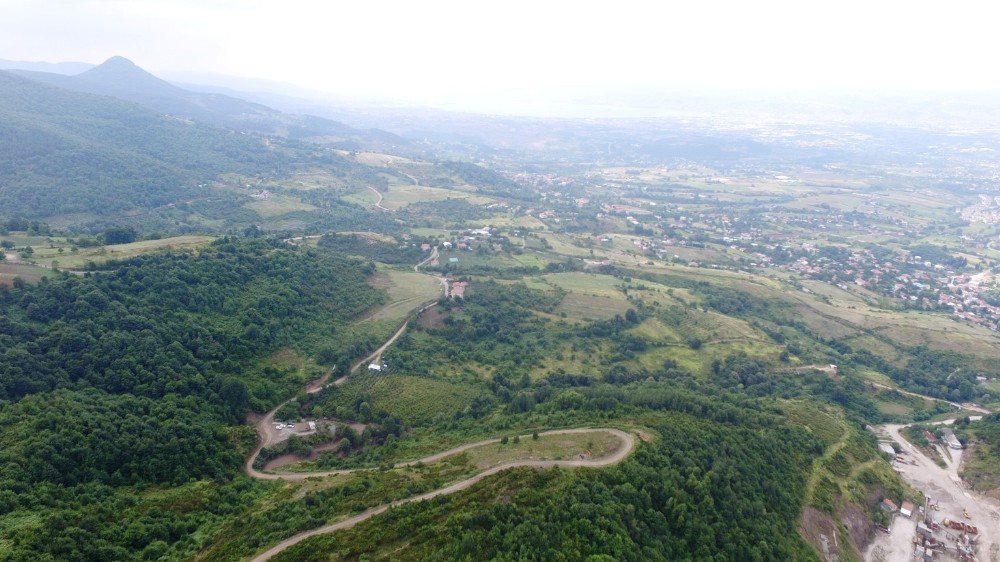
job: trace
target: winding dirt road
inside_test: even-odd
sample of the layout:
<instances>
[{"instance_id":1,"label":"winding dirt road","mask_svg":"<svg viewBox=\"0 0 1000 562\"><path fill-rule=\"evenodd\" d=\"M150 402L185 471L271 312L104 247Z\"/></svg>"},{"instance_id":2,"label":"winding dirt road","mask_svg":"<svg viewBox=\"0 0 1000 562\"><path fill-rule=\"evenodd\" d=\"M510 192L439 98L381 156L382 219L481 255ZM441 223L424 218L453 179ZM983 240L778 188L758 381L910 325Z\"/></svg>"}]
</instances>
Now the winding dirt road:
<instances>
[{"instance_id":1,"label":"winding dirt road","mask_svg":"<svg viewBox=\"0 0 1000 562\"><path fill-rule=\"evenodd\" d=\"M874 387L886 390L894 390L902 394L914 397L945 403L957 408L976 412L988 415L991 411L975 404L968 403L964 404L952 402L944 399L929 396L909 391L872 381L867 381L868 384Z\"/></svg>"},{"instance_id":2,"label":"winding dirt road","mask_svg":"<svg viewBox=\"0 0 1000 562\"><path fill-rule=\"evenodd\" d=\"M602 467L619 463L631 453L635 446L635 438L630 434L620 430L607 428L578 428L545 432L539 435L549 435L603 431L613 434L621 440L622 445L610 455L596 459L572 460L553 460L547 461L529 460L511 461L497 465L471 477L436 490L375 507L341 521L297 534L279 543L270 549L252 559L252 562L264 562L288 548L310 537L350 528L393 507L426 500L467 489L486 478L508 469L519 467L528 467L541 469L556 467L578 468L583 467ZM415 461L399 464L398 467L434 462L448 456L460 453L472 448L499 442L499 439L491 439L465 445ZM300 474L293 476L310 477L348 473L363 469L354 469L322 473ZM279 478L288 478L284 474ZM521 438L531 438L527 435Z\"/></svg>"},{"instance_id":3,"label":"winding dirt road","mask_svg":"<svg viewBox=\"0 0 1000 562\"><path fill-rule=\"evenodd\" d=\"M286 549L310 537L350 528L395 506L421 501L467 489L485 478L511 468L528 467L541 469L555 467L601 467L619 463L632 452L635 446L635 436L620 430L611 428L575 428L543 432L539 435L571 434L603 431L616 436L622 444L610 455L594 459L562 460L521 460L504 462L468 478L436 490L375 507L341 521L294 535L254 558L253 562L263 562ZM370 469L345 469L311 473L262 472L255 469L254 464L262 449L272 444L276 437L273 425L275 412L295 398L291 397L265 414L256 424L259 437L257 446L245 462L244 470L250 477L267 480L284 480L295 481L347 474ZM421 459L395 464L393 468L413 466L420 463L429 464L471 449L500 442L499 437L462 445ZM386 342L372 353L352 366L348 374L332 383L340 385L363 364L380 358L381 354L404 333L409 323L407 319ZM305 388L307 393L320 392L332 374L332 370L319 379L311 382ZM438 248L434 246L432 254L414 266L414 271L438 257ZM444 289L444 296L448 296L447 278L439 277ZM437 304L432 302L424 305L418 313ZM530 434L520 437L531 438Z\"/></svg>"},{"instance_id":4,"label":"winding dirt road","mask_svg":"<svg viewBox=\"0 0 1000 562\"><path fill-rule=\"evenodd\" d=\"M385 207L381 205L384 198L383 194L374 188L375 187L368 186L368 189L375 193L377 195L378 199L375 205L379 209L387 211L391 211L392 210Z\"/></svg>"},{"instance_id":5,"label":"winding dirt road","mask_svg":"<svg viewBox=\"0 0 1000 562\"><path fill-rule=\"evenodd\" d=\"M409 325L410 319L406 319L387 341L374 351L351 366L347 375L335 380L333 384L339 386L347 382L348 377L356 372L358 368L367 363L378 362L385 350L389 347L405 332ZM435 246L429 256L413 266L414 272L419 272L420 268L438 257L438 248ZM446 299L449 295L449 289L448 282L446 277L435 277L442 283L443 289L443 295ZM435 301L425 302L411 317L415 316L437 304L436 299Z\"/></svg>"},{"instance_id":6,"label":"winding dirt road","mask_svg":"<svg viewBox=\"0 0 1000 562\"><path fill-rule=\"evenodd\" d=\"M249 476L262 479L275 479L276 475L257 471L253 466L261 451L275 442L276 435L273 423L276 412L290 402L296 398L294 396L274 407L256 422L256 429L259 437L257 445L245 463L244 470ZM382 353L398 339L405 331L410 323L407 319L386 342L373 352L350 367L348 374L334 381L334 385L342 385L361 365L380 359ZM316 393L323 389L335 368L319 379L310 382L305 389L308 394ZM436 245L430 256L414 266L414 271L419 273L419 268L439 256ZM447 279L443 277L438 277L444 288L444 296L448 297L448 288ZM433 305L437 302L430 302L419 308L417 315ZM285 241L294 243L294 239L289 239ZM308 237L299 237L303 239Z\"/></svg>"}]
</instances>

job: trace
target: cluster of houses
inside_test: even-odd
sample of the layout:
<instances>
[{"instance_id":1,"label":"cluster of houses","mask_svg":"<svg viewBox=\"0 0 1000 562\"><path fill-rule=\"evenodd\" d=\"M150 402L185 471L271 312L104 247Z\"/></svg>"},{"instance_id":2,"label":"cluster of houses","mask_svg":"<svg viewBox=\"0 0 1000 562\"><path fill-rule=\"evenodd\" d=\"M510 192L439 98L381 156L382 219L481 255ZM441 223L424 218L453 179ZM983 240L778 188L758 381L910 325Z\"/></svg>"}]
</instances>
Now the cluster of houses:
<instances>
[{"instance_id":1,"label":"cluster of houses","mask_svg":"<svg viewBox=\"0 0 1000 562\"><path fill-rule=\"evenodd\" d=\"M996 306L983 297L994 287L996 276L992 271L974 272L956 272L953 264L934 263L922 256L903 251L894 257L878 256L869 249L852 249L848 252L830 251L809 243L793 245L747 243L745 235L735 240L735 247L749 253L753 265L772 266L796 273L804 277L828 282L846 290L852 284L905 300L928 309L952 309L954 316L1000 332L1000 306Z\"/></svg>"},{"instance_id":2,"label":"cluster of houses","mask_svg":"<svg viewBox=\"0 0 1000 562\"><path fill-rule=\"evenodd\" d=\"M978 222L986 224L996 224L1000 223L1000 196L992 196L985 194L979 194L980 203L964 208L959 211L960 216L964 219L971 222Z\"/></svg>"}]
</instances>

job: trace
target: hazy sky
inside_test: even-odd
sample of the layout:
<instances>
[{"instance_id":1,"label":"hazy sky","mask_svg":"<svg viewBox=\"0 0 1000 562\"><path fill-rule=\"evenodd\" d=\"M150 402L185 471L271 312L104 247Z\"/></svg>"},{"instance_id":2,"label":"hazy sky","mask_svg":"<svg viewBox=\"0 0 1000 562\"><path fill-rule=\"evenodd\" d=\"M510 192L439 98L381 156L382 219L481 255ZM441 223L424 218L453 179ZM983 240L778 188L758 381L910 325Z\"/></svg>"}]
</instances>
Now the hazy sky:
<instances>
[{"instance_id":1,"label":"hazy sky","mask_svg":"<svg viewBox=\"0 0 1000 562\"><path fill-rule=\"evenodd\" d=\"M774 2L765 0L640 2L439 1L156 0L0 0L0 59L98 62L118 53L153 71L187 70L270 78L337 93L374 95L423 101L532 96L536 93L662 87L707 88L728 90L979 89L1000 87L994 56L1000 52L1000 34L995 31L1000 12L989 3L855 0Z\"/></svg>"}]
</instances>

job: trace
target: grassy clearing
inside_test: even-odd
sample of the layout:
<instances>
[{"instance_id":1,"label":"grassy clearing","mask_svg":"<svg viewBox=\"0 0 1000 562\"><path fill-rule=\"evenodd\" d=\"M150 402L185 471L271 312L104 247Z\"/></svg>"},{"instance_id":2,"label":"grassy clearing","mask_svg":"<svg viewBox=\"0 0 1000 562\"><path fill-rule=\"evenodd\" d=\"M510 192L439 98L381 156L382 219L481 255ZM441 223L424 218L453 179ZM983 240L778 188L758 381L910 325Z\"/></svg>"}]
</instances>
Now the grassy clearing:
<instances>
[{"instance_id":1,"label":"grassy clearing","mask_svg":"<svg viewBox=\"0 0 1000 562\"><path fill-rule=\"evenodd\" d=\"M385 320L398 322L402 320L422 303L442 295L442 284L436 279L426 274L409 271L405 271L386 269L379 272L372 281L375 286L387 289L389 296L389 302L371 313L366 319L374 321Z\"/></svg>"},{"instance_id":2,"label":"grassy clearing","mask_svg":"<svg viewBox=\"0 0 1000 562\"><path fill-rule=\"evenodd\" d=\"M51 270L27 264L16 264L5 262L0 262L0 285L12 285L15 279L19 278L26 282L31 283L38 282L41 278L51 274Z\"/></svg>"},{"instance_id":3,"label":"grassy clearing","mask_svg":"<svg viewBox=\"0 0 1000 562\"><path fill-rule=\"evenodd\" d=\"M597 296L574 293L570 293L563 299L555 310L556 314L565 314L567 318L582 320L608 319L618 315L623 315L630 307L630 303L623 297L619 299L609 297Z\"/></svg>"},{"instance_id":4,"label":"grassy clearing","mask_svg":"<svg viewBox=\"0 0 1000 562\"><path fill-rule=\"evenodd\" d=\"M439 253L439 264L443 267L448 267L460 270L469 268L484 267L502 269L519 268L525 265L517 258L501 254L493 254L481 255L474 251L460 250L450 250ZM451 262L452 258L458 259L458 262Z\"/></svg>"},{"instance_id":5,"label":"grassy clearing","mask_svg":"<svg viewBox=\"0 0 1000 562\"><path fill-rule=\"evenodd\" d=\"M553 253L569 256L584 257L592 257L590 249L572 244L573 238L567 235L548 233L538 233L549 245ZM594 248L595 257L599 257L602 253L598 248Z\"/></svg>"},{"instance_id":6,"label":"grassy clearing","mask_svg":"<svg viewBox=\"0 0 1000 562\"><path fill-rule=\"evenodd\" d=\"M545 256L534 253L525 253L521 254L512 254L511 258L520 264L526 267L536 267L539 269L543 269L547 264L552 263L552 260L546 258Z\"/></svg>"},{"instance_id":7,"label":"grassy clearing","mask_svg":"<svg viewBox=\"0 0 1000 562\"><path fill-rule=\"evenodd\" d=\"M573 272L567 273L559 273L542 276L544 281L567 291L611 298L624 298L624 294L619 287L624 283L613 276Z\"/></svg>"},{"instance_id":8,"label":"grassy clearing","mask_svg":"<svg viewBox=\"0 0 1000 562\"><path fill-rule=\"evenodd\" d=\"M340 198L348 202L370 207L375 206L378 201L378 195L370 189L365 188L358 191L343 196Z\"/></svg>"},{"instance_id":9,"label":"grassy clearing","mask_svg":"<svg viewBox=\"0 0 1000 562\"><path fill-rule=\"evenodd\" d=\"M291 176L264 183L262 187L293 188L299 190L339 190L344 188L346 184L345 179L343 178L322 170L293 173Z\"/></svg>"},{"instance_id":10,"label":"grassy clearing","mask_svg":"<svg viewBox=\"0 0 1000 562\"><path fill-rule=\"evenodd\" d=\"M322 376L326 369L316 364L314 359L304 357L291 347L286 347L277 351L261 362L262 367L272 367L286 374L285 376L292 376L296 380L304 384L309 381L314 380Z\"/></svg>"},{"instance_id":11,"label":"grassy clearing","mask_svg":"<svg viewBox=\"0 0 1000 562\"><path fill-rule=\"evenodd\" d=\"M594 431L585 433L571 434L539 435L537 440L530 435L521 435L517 443L511 437L506 444L496 443L470 449L464 453L474 465L480 468L488 468L506 462L518 460L573 460L581 458L600 458L611 454L623 445L617 437L605 431Z\"/></svg>"},{"instance_id":12,"label":"grassy clearing","mask_svg":"<svg viewBox=\"0 0 1000 562\"><path fill-rule=\"evenodd\" d=\"M355 155L355 160L360 163L372 166L391 167L406 164L411 164L415 161L404 157L381 153L371 152L360 152Z\"/></svg>"},{"instance_id":13,"label":"grassy clearing","mask_svg":"<svg viewBox=\"0 0 1000 562\"><path fill-rule=\"evenodd\" d=\"M118 259L125 259L162 250L191 250L206 245L215 238L208 236L185 235L154 240L146 240L125 244L86 248L77 248L74 252L73 247L65 238L51 237L23 237L11 236L3 238L13 240L18 248L28 245L35 251L29 260L50 269L54 265L64 269L81 269L89 260L97 263Z\"/></svg>"},{"instance_id":14,"label":"grassy clearing","mask_svg":"<svg viewBox=\"0 0 1000 562\"><path fill-rule=\"evenodd\" d=\"M588 320L612 318L616 315L622 315L632 306L625 293L621 289L622 281L611 276L572 272L545 275L531 280L531 286L543 289L560 288L569 292L555 310L555 314L574 320Z\"/></svg>"},{"instance_id":15,"label":"grassy clearing","mask_svg":"<svg viewBox=\"0 0 1000 562\"><path fill-rule=\"evenodd\" d=\"M681 345L661 347L657 347L641 353L636 360L638 365L650 371L662 369L666 360L675 361L679 369L704 376L708 375L711 371L712 362L716 360L723 361L729 356L742 352L752 359L758 359L766 363L773 364L778 363L780 354L783 349L776 345L763 345L754 342L736 341L737 342L714 343L705 344L697 350Z\"/></svg>"},{"instance_id":16,"label":"grassy clearing","mask_svg":"<svg viewBox=\"0 0 1000 562\"><path fill-rule=\"evenodd\" d=\"M366 398L374 409L386 411L399 417L409 424L420 424L427 423L440 416L446 419L465 409L481 391L472 385L421 377L402 375L371 375L365 371L351 377L341 389L336 401L348 404L360 397Z\"/></svg>"},{"instance_id":17,"label":"grassy clearing","mask_svg":"<svg viewBox=\"0 0 1000 562\"><path fill-rule=\"evenodd\" d=\"M258 200L246 204L245 207L256 212L260 216L265 219L276 217L290 213L300 211L312 211L318 209L315 206L305 203L298 199L293 197L281 195L273 195L265 200Z\"/></svg>"},{"instance_id":18,"label":"grassy clearing","mask_svg":"<svg viewBox=\"0 0 1000 562\"><path fill-rule=\"evenodd\" d=\"M507 214L501 214L486 218L466 222L471 226L487 226L497 228L518 228L536 231L546 230L547 226L544 222L530 215L514 215L509 213Z\"/></svg>"},{"instance_id":19,"label":"grassy clearing","mask_svg":"<svg viewBox=\"0 0 1000 562\"><path fill-rule=\"evenodd\" d=\"M436 228L427 228L422 227L418 228L412 228L410 232L415 236L426 237L432 237L445 238L451 236L453 232L446 229Z\"/></svg>"},{"instance_id":20,"label":"grassy clearing","mask_svg":"<svg viewBox=\"0 0 1000 562\"><path fill-rule=\"evenodd\" d=\"M451 199L463 199L474 205L482 205L492 202L492 199L462 191L420 186L410 184L390 183L390 189L383 193L384 197L382 205L387 208L395 210L414 203L423 202L433 202Z\"/></svg>"}]
</instances>

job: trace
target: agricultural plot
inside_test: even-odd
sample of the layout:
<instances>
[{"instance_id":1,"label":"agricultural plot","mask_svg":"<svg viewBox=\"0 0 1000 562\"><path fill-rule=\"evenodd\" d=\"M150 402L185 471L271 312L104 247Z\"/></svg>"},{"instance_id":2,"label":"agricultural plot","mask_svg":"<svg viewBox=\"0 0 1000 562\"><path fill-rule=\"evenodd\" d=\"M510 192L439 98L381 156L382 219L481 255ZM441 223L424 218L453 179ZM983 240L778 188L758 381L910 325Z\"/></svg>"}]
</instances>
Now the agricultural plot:
<instances>
[{"instance_id":1,"label":"agricultural plot","mask_svg":"<svg viewBox=\"0 0 1000 562\"><path fill-rule=\"evenodd\" d=\"M612 276L574 272L548 274L541 277L544 281L566 291L610 298L625 297L620 287L623 285L623 281Z\"/></svg>"},{"instance_id":2,"label":"agricultural plot","mask_svg":"<svg viewBox=\"0 0 1000 562\"><path fill-rule=\"evenodd\" d=\"M491 217L469 221L466 223L470 226L481 227L507 228L522 229L534 231L546 230L548 227L544 222L530 215L514 215L509 213L495 215Z\"/></svg>"},{"instance_id":3,"label":"agricultural plot","mask_svg":"<svg viewBox=\"0 0 1000 562\"><path fill-rule=\"evenodd\" d=\"M26 282L31 283L38 282L41 278L51 274L51 270L27 264L18 264L6 262L0 262L0 285L9 286L13 284L15 279L20 279Z\"/></svg>"},{"instance_id":4,"label":"agricultural plot","mask_svg":"<svg viewBox=\"0 0 1000 562\"><path fill-rule=\"evenodd\" d=\"M395 210L402 208L414 203L443 201L450 199L462 199L474 205L482 205L490 203L492 199L463 191L390 182L389 190L384 193L383 207Z\"/></svg>"},{"instance_id":5,"label":"agricultural plot","mask_svg":"<svg viewBox=\"0 0 1000 562\"><path fill-rule=\"evenodd\" d=\"M442 286L439 280L429 275L412 271L403 271L391 269L384 269L379 271L371 282L378 287L386 289L389 295L389 301L371 313L365 320L376 321L385 320L397 322L401 321L422 303L434 299L442 294Z\"/></svg>"},{"instance_id":6,"label":"agricultural plot","mask_svg":"<svg viewBox=\"0 0 1000 562\"><path fill-rule=\"evenodd\" d=\"M570 293L563 299L555 310L556 314L564 315L568 318L578 320L600 320L612 318L617 315L623 315L630 308L630 304L624 297L619 299L607 297L575 293Z\"/></svg>"},{"instance_id":7,"label":"agricultural plot","mask_svg":"<svg viewBox=\"0 0 1000 562\"><path fill-rule=\"evenodd\" d=\"M246 204L245 207L255 212L263 219L269 219L295 212L304 211L315 211L317 207L303 202L297 198L289 196L273 194L266 199L256 200Z\"/></svg>"},{"instance_id":8,"label":"agricultural plot","mask_svg":"<svg viewBox=\"0 0 1000 562\"><path fill-rule=\"evenodd\" d=\"M74 247L66 238L56 237L40 237L8 236L2 237L14 242L18 248L30 245L34 251L29 260L44 268L77 269L82 268L89 262L101 263L110 260L125 259L149 253L165 250L183 251L196 249L211 242L215 237L205 236L186 235L154 240L145 240L126 244L92 247Z\"/></svg>"},{"instance_id":9,"label":"agricultural plot","mask_svg":"<svg viewBox=\"0 0 1000 562\"><path fill-rule=\"evenodd\" d=\"M367 399L374 409L385 411L400 418L407 424L427 424L439 416L447 419L466 408L483 391L473 385L428 378L394 374L386 375L372 375L360 372L350 378L333 401L347 405L360 398Z\"/></svg>"}]
</instances>

